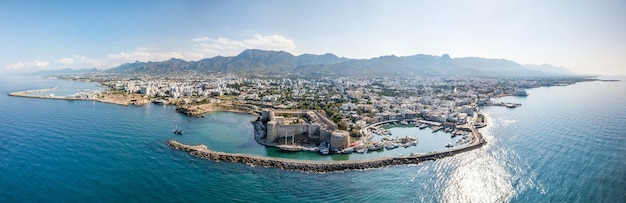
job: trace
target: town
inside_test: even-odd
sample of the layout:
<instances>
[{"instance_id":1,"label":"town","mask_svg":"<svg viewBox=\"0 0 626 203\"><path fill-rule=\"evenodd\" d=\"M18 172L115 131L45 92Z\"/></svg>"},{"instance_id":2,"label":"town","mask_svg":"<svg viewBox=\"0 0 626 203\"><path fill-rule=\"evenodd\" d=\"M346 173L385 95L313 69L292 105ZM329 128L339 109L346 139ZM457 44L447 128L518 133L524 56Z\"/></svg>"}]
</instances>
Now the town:
<instances>
[{"instance_id":1,"label":"town","mask_svg":"<svg viewBox=\"0 0 626 203\"><path fill-rule=\"evenodd\" d=\"M231 74L214 74L180 73L164 75L99 75L59 76L60 79L99 83L108 89L95 95L80 96L113 103L142 105L148 102L167 105L176 105L180 112L193 116L201 116L217 108L199 108L203 105L231 105L232 109L238 109L263 115L260 120L258 142L267 146L277 146L287 150L313 149L327 153L325 148L329 147L339 154L344 149L354 150L350 144L357 140L363 140L361 146L368 144L370 149L381 149L382 143L365 143L372 133L384 136L385 130L375 125L391 121L395 124L410 124L422 127L431 126L435 131L444 129L454 135L465 133L472 130L466 126L470 123L479 127L485 126L476 114L478 106L497 105L513 108L520 104L493 102L491 98L507 96L528 96L524 89L543 86L564 85L579 81L575 79L549 79L541 78L519 79L510 79L479 77L473 78L428 77L406 76L370 78L328 77L305 77L297 75L275 76L242 76ZM418 141L411 137L406 137L401 144L407 145ZM276 126L280 126L282 130L276 130ZM112 95L119 97L111 100ZM316 123L310 124L313 119ZM295 130L299 125L301 129Z\"/></svg>"}]
</instances>

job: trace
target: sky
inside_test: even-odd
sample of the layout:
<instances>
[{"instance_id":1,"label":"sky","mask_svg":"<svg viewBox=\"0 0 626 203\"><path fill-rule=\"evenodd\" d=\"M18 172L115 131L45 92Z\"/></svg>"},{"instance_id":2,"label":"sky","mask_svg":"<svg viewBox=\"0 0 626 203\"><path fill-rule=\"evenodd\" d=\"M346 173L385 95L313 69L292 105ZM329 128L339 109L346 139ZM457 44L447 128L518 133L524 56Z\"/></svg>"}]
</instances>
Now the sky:
<instances>
[{"instance_id":1,"label":"sky","mask_svg":"<svg viewBox=\"0 0 626 203\"><path fill-rule=\"evenodd\" d=\"M547 64L566 67L576 73L600 75L626 75L626 0L600 0L596 1L566 0L457 1L453 0L427 1L418 0L402 1L321 0L311 1L215 1L206 0L172 1L167 0L127 1L108 0L104 1L40 1L21 0L0 2L0 72L30 72L40 70L70 68L91 68L108 69L124 63L139 61L160 61L176 58L192 61L217 56L234 56L246 49L283 50L296 55L307 53L317 54L332 53L341 57L356 58L370 58L387 55L406 56L418 54L440 55L449 54L452 58L467 57L504 58L523 64Z\"/></svg>"}]
</instances>

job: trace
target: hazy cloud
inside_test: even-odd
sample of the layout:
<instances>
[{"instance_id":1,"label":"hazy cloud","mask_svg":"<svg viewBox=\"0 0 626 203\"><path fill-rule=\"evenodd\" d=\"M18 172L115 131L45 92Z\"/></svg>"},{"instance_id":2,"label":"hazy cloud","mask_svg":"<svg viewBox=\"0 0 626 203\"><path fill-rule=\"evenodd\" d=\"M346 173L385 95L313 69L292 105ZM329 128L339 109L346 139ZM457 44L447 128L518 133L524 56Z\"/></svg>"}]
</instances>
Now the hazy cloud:
<instances>
[{"instance_id":1,"label":"hazy cloud","mask_svg":"<svg viewBox=\"0 0 626 203\"><path fill-rule=\"evenodd\" d=\"M280 35L265 35L255 34L252 39L237 40L233 40L225 38L213 38L205 37L192 39L193 42L197 42L194 46L196 54L205 57L210 57L218 55L230 56L235 55L246 49L280 50L285 51L291 51L295 50L296 46L292 40Z\"/></svg>"},{"instance_id":2,"label":"hazy cloud","mask_svg":"<svg viewBox=\"0 0 626 203\"><path fill-rule=\"evenodd\" d=\"M109 54L99 59L94 59L83 56L76 55L48 61L19 62L5 66L4 70L17 71L34 71L46 69L79 68L97 68L106 69L118 66L122 64L137 61L163 61L173 58L177 58L187 60L198 60L219 55L226 56L232 56L237 54L246 49L252 49L275 50L291 51L295 50L296 46L292 40L280 35L266 35L256 34L252 38L240 40L234 40L220 37L216 38L204 37L191 39L190 43L180 48L182 50L164 50L156 48L138 48L134 50L123 52Z\"/></svg>"}]
</instances>

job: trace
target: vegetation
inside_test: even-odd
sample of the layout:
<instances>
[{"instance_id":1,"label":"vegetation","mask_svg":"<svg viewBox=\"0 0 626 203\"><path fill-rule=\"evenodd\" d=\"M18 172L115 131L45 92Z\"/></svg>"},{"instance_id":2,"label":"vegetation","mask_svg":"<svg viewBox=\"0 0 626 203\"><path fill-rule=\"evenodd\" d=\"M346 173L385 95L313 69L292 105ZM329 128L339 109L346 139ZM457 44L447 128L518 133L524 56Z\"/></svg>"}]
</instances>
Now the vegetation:
<instances>
[{"instance_id":1,"label":"vegetation","mask_svg":"<svg viewBox=\"0 0 626 203\"><path fill-rule=\"evenodd\" d=\"M188 104L195 105L207 104L211 103L209 98L205 98L201 100L194 101Z\"/></svg>"},{"instance_id":2,"label":"vegetation","mask_svg":"<svg viewBox=\"0 0 626 203\"><path fill-rule=\"evenodd\" d=\"M339 131L340 130L347 130L348 128L348 127L347 123L343 120L342 120L337 123Z\"/></svg>"}]
</instances>

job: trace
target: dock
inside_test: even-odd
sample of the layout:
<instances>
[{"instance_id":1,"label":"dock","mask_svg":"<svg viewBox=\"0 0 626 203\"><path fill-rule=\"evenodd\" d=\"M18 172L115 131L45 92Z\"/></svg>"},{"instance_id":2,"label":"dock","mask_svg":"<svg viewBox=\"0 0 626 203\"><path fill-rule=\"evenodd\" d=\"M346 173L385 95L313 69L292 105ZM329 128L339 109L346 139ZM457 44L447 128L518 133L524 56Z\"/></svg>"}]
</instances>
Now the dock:
<instances>
[{"instance_id":1,"label":"dock","mask_svg":"<svg viewBox=\"0 0 626 203\"><path fill-rule=\"evenodd\" d=\"M55 87L53 88L40 89L34 90L30 90L14 92L7 94L10 96L20 97L33 98L47 99L66 100L84 100L88 101L95 100L95 98L74 97L64 96L55 96L54 94L46 95L33 95L30 93L41 93L49 91L52 91L58 89Z\"/></svg>"}]
</instances>

